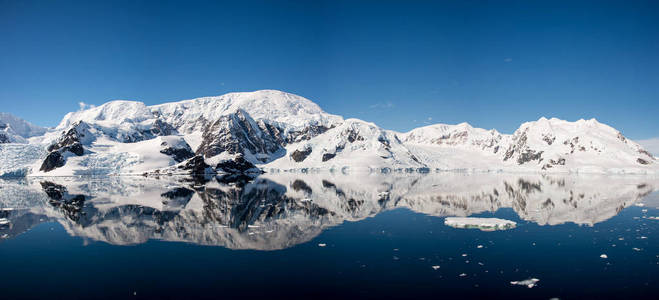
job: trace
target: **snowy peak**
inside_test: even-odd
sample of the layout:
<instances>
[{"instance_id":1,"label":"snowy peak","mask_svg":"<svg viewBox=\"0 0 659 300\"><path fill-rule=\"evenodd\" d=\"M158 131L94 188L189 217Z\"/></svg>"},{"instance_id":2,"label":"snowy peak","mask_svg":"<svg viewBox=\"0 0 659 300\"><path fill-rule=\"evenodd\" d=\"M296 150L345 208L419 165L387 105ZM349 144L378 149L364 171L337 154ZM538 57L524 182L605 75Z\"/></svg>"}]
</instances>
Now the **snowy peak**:
<instances>
[{"instance_id":1,"label":"snowy peak","mask_svg":"<svg viewBox=\"0 0 659 300\"><path fill-rule=\"evenodd\" d=\"M118 100L114 100L99 106L90 108L67 114L57 127L59 129L63 129L68 127L72 124L81 121L88 123L94 123L107 126L116 126L125 123L139 123L154 118L154 116L144 103L136 101Z\"/></svg>"},{"instance_id":2,"label":"snowy peak","mask_svg":"<svg viewBox=\"0 0 659 300\"><path fill-rule=\"evenodd\" d=\"M0 112L0 143L26 143L28 138L43 135L48 129L34 125L22 119L7 113Z\"/></svg>"},{"instance_id":3,"label":"snowy peak","mask_svg":"<svg viewBox=\"0 0 659 300\"><path fill-rule=\"evenodd\" d=\"M455 125L441 124L435 124L414 129L401 135L404 143L415 144L423 144L447 147L469 148L483 150L496 154L499 150L499 145L509 136L503 135L494 129L488 130L473 127L466 122Z\"/></svg>"},{"instance_id":4,"label":"snowy peak","mask_svg":"<svg viewBox=\"0 0 659 300\"><path fill-rule=\"evenodd\" d=\"M358 165L371 168L416 167L425 167L422 163L404 146L394 132L384 130L372 123L356 119L347 119L345 122L308 141L291 145L287 149L288 156L270 165L282 168L312 168L322 166L328 166L335 168L349 167Z\"/></svg>"},{"instance_id":5,"label":"snowy peak","mask_svg":"<svg viewBox=\"0 0 659 300\"><path fill-rule=\"evenodd\" d=\"M152 106L151 108L155 115L163 117L165 121L174 126L181 132L188 133L203 127L225 115L233 114L241 110L246 112L255 120L266 120L271 124L287 130L297 130L308 125L330 127L341 122L341 117L325 113L319 106L307 99L296 95L274 90L262 90L254 92L231 93L215 97L207 97L181 101Z\"/></svg>"},{"instance_id":6,"label":"snowy peak","mask_svg":"<svg viewBox=\"0 0 659 300\"><path fill-rule=\"evenodd\" d=\"M571 122L554 118L550 119L541 118L537 121L524 123L515 132L504 156L504 161L511 160L515 161L520 165L527 163L541 165L544 170L559 165L578 165L590 167L606 166L611 167L617 167L646 165L654 163L654 158L638 144L625 138L620 132L609 126L601 123L594 119Z\"/></svg>"}]
</instances>

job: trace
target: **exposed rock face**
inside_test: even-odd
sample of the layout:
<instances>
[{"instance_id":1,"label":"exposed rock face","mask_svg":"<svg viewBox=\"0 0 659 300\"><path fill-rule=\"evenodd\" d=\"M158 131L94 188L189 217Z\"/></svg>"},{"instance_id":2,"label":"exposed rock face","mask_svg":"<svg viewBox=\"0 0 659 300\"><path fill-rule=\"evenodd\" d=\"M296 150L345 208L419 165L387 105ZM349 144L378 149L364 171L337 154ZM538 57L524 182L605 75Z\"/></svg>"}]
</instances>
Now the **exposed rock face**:
<instances>
[{"instance_id":1,"label":"exposed rock face","mask_svg":"<svg viewBox=\"0 0 659 300\"><path fill-rule=\"evenodd\" d=\"M321 134L334 127L328 127L321 125L310 124L302 130L289 132L287 138L286 136L286 141L288 144L293 143L309 140L314 137Z\"/></svg>"},{"instance_id":2,"label":"exposed rock face","mask_svg":"<svg viewBox=\"0 0 659 300\"><path fill-rule=\"evenodd\" d=\"M191 158L195 156L195 155L191 148L184 139L180 138L174 138L165 140L161 143L162 148L159 152L170 156L177 162L181 162Z\"/></svg>"},{"instance_id":3,"label":"exposed rock face","mask_svg":"<svg viewBox=\"0 0 659 300\"><path fill-rule=\"evenodd\" d=\"M240 110L234 114L223 116L218 120L213 123L204 130L202 143L197 150L196 154L209 158L225 152L231 154L240 154L245 155L250 154L258 157L258 160L267 161L274 152L282 149L281 140L278 136L274 135L279 132L272 127L262 128L245 112Z\"/></svg>"},{"instance_id":4,"label":"exposed rock face","mask_svg":"<svg viewBox=\"0 0 659 300\"><path fill-rule=\"evenodd\" d=\"M323 153L322 160L323 162L327 161L335 157L337 155L334 153L325 153L324 155Z\"/></svg>"},{"instance_id":5,"label":"exposed rock face","mask_svg":"<svg viewBox=\"0 0 659 300\"><path fill-rule=\"evenodd\" d=\"M221 162L217 164L216 169L228 173L236 174L237 173L245 174L246 173L261 173L261 171L253 164L249 161L245 160L243 156L239 156L231 160L226 160Z\"/></svg>"},{"instance_id":6,"label":"exposed rock face","mask_svg":"<svg viewBox=\"0 0 659 300\"><path fill-rule=\"evenodd\" d=\"M637 161L639 163L645 165L649 164L650 162L641 158L638 158Z\"/></svg>"},{"instance_id":7,"label":"exposed rock face","mask_svg":"<svg viewBox=\"0 0 659 300\"><path fill-rule=\"evenodd\" d=\"M304 149L300 150L296 150L290 155L292 159L296 162L300 162L304 160L312 151L312 148L310 147L305 147Z\"/></svg>"},{"instance_id":8,"label":"exposed rock face","mask_svg":"<svg viewBox=\"0 0 659 300\"><path fill-rule=\"evenodd\" d=\"M519 158L518 156L517 163L520 165L530 161L539 160L537 161L542 161L542 155L543 151L538 152L528 149L527 148L526 152L520 153Z\"/></svg>"},{"instance_id":9,"label":"exposed rock face","mask_svg":"<svg viewBox=\"0 0 659 300\"><path fill-rule=\"evenodd\" d=\"M198 155L197 155L190 159L182 165L178 167L184 170L189 170L192 175L201 175L206 174L210 166L206 164L202 156Z\"/></svg>"},{"instance_id":10,"label":"exposed rock face","mask_svg":"<svg viewBox=\"0 0 659 300\"><path fill-rule=\"evenodd\" d=\"M47 149L50 152L42 164L40 168L41 171L48 172L65 165L66 161L66 152L69 152L78 156L82 156L84 153L84 149L82 145L82 140L87 140L93 137L89 130L89 125L80 121L75 124L58 139L56 143L50 145Z\"/></svg>"},{"instance_id":11,"label":"exposed rock face","mask_svg":"<svg viewBox=\"0 0 659 300\"><path fill-rule=\"evenodd\" d=\"M66 161L64 157L60 152L56 151L48 154L46 158L44 160L40 168L41 171L48 172L60 167L64 166Z\"/></svg>"},{"instance_id":12,"label":"exposed rock face","mask_svg":"<svg viewBox=\"0 0 659 300\"><path fill-rule=\"evenodd\" d=\"M0 133L0 143L8 143L10 142L9 138L5 133L1 132Z\"/></svg>"}]
</instances>

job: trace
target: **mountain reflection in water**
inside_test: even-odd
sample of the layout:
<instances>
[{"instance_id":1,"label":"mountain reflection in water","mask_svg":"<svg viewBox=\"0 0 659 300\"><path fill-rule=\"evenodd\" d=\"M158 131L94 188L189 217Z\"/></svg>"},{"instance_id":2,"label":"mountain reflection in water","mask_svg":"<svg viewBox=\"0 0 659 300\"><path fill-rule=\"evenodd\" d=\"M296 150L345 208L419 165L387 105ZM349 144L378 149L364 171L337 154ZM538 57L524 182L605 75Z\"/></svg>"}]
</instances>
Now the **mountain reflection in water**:
<instances>
[{"instance_id":1,"label":"mountain reflection in water","mask_svg":"<svg viewBox=\"0 0 659 300\"><path fill-rule=\"evenodd\" d=\"M57 221L71 235L118 245L141 244L151 239L227 247L231 249L275 250L288 248L311 240L327 228L372 217L383 211L402 208L437 217L452 216L467 216L484 212L494 212L502 208L512 208L521 219L543 225L555 225L569 222L590 225L607 220L652 192L658 184L655 178L624 176L563 176L492 174L461 174L455 173L433 174L299 174L282 173L264 175L252 180L227 181L214 179L201 184L170 177L160 180L137 177L85 178L31 178L18 181L0 181L0 218L6 220L0 226L0 237L10 239L41 223Z\"/></svg>"}]
</instances>

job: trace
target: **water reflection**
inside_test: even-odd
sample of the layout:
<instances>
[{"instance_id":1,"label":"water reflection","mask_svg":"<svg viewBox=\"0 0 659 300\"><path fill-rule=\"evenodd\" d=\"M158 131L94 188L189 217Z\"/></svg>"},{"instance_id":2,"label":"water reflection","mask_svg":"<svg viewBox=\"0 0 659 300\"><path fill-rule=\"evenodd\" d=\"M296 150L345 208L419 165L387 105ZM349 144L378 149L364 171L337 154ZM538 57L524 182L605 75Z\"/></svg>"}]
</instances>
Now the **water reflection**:
<instances>
[{"instance_id":1,"label":"water reflection","mask_svg":"<svg viewBox=\"0 0 659 300\"><path fill-rule=\"evenodd\" d=\"M134 177L92 178L84 179L64 178L30 179L19 181L0 181L0 237L10 239L41 223L56 221L72 235L117 245L140 244L152 239L221 246L233 249L251 249L268 250L283 249L311 240L327 228L348 221L357 221L374 216L383 211L401 207L432 216L465 216L485 212L494 212L501 208L512 208L522 219L542 225L556 225L568 222L590 225L607 220L625 208L641 200L657 187L657 179L644 177L510 175L506 174L486 174L474 175L450 173L421 175L361 174L348 175L318 174L286 174L262 175L248 182L245 178L213 180L204 183L180 181L175 178L157 179Z\"/></svg>"}]
</instances>

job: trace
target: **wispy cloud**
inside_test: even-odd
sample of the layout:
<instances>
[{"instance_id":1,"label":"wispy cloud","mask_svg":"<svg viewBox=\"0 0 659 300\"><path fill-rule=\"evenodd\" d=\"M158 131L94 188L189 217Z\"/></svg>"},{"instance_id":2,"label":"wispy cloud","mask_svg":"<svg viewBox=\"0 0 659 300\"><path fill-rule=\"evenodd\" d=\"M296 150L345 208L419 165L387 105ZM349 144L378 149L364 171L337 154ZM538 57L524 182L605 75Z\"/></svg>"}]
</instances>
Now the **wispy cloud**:
<instances>
[{"instance_id":1,"label":"wispy cloud","mask_svg":"<svg viewBox=\"0 0 659 300\"><path fill-rule=\"evenodd\" d=\"M79 110L83 110L93 108L96 106L94 105L88 104L84 102L80 101L78 104L79 106Z\"/></svg>"},{"instance_id":2,"label":"wispy cloud","mask_svg":"<svg viewBox=\"0 0 659 300\"><path fill-rule=\"evenodd\" d=\"M659 156L659 137L654 137L656 138L652 138L643 140L637 140L636 142L640 144L642 146L648 151L652 153L653 155L658 156Z\"/></svg>"},{"instance_id":3,"label":"wispy cloud","mask_svg":"<svg viewBox=\"0 0 659 300\"><path fill-rule=\"evenodd\" d=\"M388 102L382 102L374 104L369 106L369 108L374 109L387 109L394 108L395 106L395 104L390 101L386 101Z\"/></svg>"},{"instance_id":4,"label":"wispy cloud","mask_svg":"<svg viewBox=\"0 0 659 300\"><path fill-rule=\"evenodd\" d=\"M513 61L513 59L511 58L506 58L503 60L505 63L509 63Z\"/></svg>"}]
</instances>

